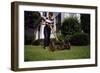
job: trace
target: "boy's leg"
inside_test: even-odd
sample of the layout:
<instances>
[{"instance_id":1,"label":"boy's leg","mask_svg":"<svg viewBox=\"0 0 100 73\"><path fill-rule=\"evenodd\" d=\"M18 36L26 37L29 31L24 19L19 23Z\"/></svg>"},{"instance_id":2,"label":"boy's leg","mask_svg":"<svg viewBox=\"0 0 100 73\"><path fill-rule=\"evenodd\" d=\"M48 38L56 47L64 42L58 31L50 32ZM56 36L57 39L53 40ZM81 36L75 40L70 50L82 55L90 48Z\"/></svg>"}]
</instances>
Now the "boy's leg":
<instances>
[{"instance_id":1,"label":"boy's leg","mask_svg":"<svg viewBox=\"0 0 100 73\"><path fill-rule=\"evenodd\" d=\"M50 35L51 31L49 30L48 29L47 36L47 46L49 46L50 42Z\"/></svg>"},{"instance_id":2,"label":"boy's leg","mask_svg":"<svg viewBox=\"0 0 100 73\"><path fill-rule=\"evenodd\" d=\"M48 46L49 46L50 40L50 32L51 34L50 30L44 30L44 48Z\"/></svg>"},{"instance_id":3,"label":"boy's leg","mask_svg":"<svg viewBox=\"0 0 100 73\"><path fill-rule=\"evenodd\" d=\"M46 28L44 28L44 48L48 46L48 33Z\"/></svg>"}]
</instances>

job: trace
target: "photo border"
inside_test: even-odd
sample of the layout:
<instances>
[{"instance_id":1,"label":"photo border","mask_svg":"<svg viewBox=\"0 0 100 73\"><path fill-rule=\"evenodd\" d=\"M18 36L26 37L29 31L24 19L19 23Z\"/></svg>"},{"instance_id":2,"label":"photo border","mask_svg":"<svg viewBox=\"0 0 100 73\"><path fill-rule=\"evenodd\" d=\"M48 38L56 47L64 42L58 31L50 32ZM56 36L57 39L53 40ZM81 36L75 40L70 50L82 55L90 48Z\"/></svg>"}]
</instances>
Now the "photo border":
<instances>
[{"instance_id":1,"label":"photo border","mask_svg":"<svg viewBox=\"0 0 100 73\"><path fill-rule=\"evenodd\" d=\"M42 70L53 69L68 68L84 67L88 67L97 66L97 7L95 6L89 6L79 5L75 5L61 4L56 4L46 3L42 3L28 2L24 2L14 1L16 2L12 2L11 5L11 70L16 71L20 71L35 70ZM18 60L19 62L19 56L18 58L19 53L18 50L19 52L18 48L19 44L18 46L19 39L18 41L19 37L18 38L19 34L19 31L18 33L19 28L17 27L19 27L18 22L19 24L19 19L18 21L19 15L18 17L19 13L18 14L19 10L19 7L18 6L20 5L29 5L33 6L31 5L40 6L46 6L50 7L48 6L53 7L63 7L67 8L65 7L72 8L77 8L90 9L94 9L95 11L95 64L91 64L77 65L72 65L58 66L46 67L42 67L28 68L19 68L19 64Z\"/></svg>"}]
</instances>

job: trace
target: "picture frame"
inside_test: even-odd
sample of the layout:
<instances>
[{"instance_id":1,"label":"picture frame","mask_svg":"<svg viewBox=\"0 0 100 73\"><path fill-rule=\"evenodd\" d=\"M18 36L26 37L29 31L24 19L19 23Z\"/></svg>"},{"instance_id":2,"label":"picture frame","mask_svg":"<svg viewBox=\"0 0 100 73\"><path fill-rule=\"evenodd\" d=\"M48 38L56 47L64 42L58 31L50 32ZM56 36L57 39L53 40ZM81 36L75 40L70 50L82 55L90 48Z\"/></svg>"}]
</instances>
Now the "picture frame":
<instances>
[{"instance_id":1,"label":"picture frame","mask_svg":"<svg viewBox=\"0 0 100 73\"><path fill-rule=\"evenodd\" d=\"M16 71L20 71L35 70L39 70L56 69L70 68L87 67L92 67L97 66L97 7L95 6L76 5L63 4L43 3L27 2L22 2L16 1L11 3L11 70ZM54 58L54 60L41 60L43 61L39 60L33 61L32 60L28 61L29 60L29 58L26 62L24 58L25 58L25 46L26 48L25 43L25 35L24 35L26 30L25 29L26 26L25 26L27 23L25 18L28 13L34 11L32 12L36 11L40 11L40 13L43 12L55 12L53 13L57 14L57 12L64 14L69 13L70 15L70 13L74 14L77 13L82 16L82 13L84 17L84 14L88 14L90 16L89 20L90 26L89 25L90 34L89 32L90 36L89 34L90 40L90 45L89 43L90 48L89 53L89 57L85 58L81 58L73 59L75 58L69 59L71 58L67 59L60 59L60 61L58 57L58 59ZM35 57L33 54L33 59L35 59ZM83 20L80 17L81 21ZM88 20L88 19L89 18L85 19ZM61 17L62 19L62 14ZM85 28L84 26L83 29ZM64 13L65 12L67 13ZM84 33L84 30L83 31Z\"/></svg>"}]
</instances>

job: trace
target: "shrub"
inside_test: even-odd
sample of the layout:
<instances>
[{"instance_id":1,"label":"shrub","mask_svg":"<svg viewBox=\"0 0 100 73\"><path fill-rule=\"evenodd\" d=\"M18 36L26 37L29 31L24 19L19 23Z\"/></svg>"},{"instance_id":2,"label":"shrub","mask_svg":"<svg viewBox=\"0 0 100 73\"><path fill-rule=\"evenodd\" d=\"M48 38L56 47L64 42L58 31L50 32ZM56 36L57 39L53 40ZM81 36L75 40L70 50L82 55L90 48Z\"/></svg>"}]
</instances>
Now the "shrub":
<instances>
[{"instance_id":1,"label":"shrub","mask_svg":"<svg viewBox=\"0 0 100 73\"><path fill-rule=\"evenodd\" d=\"M60 36L57 36L59 40L60 41L64 41L64 38L66 38L62 35L58 35Z\"/></svg>"},{"instance_id":2,"label":"shrub","mask_svg":"<svg viewBox=\"0 0 100 73\"><path fill-rule=\"evenodd\" d=\"M79 22L77 17L71 16L66 18L65 18L63 22L61 27L62 27L61 31L64 36L73 34L74 33L82 31L81 30L81 26Z\"/></svg>"},{"instance_id":3,"label":"shrub","mask_svg":"<svg viewBox=\"0 0 100 73\"><path fill-rule=\"evenodd\" d=\"M72 35L71 40L71 44L74 45L88 45L89 43L89 35L85 33L81 33L83 32L79 33L76 33Z\"/></svg>"},{"instance_id":4,"label":"shrub","mask_svg":"<svg viewBox=\"0 0 100 73\"><path fill-rule=\"evenodd\" d=\"M25 39L24 44L27 45L33 44L32 43L34 39L35 41L35 36L33 32L35 30L31 29L29 29L25 30L24 34L25 32L24 37L24 41Z\"/></svg>"},{"instance_id":5,"label":"shrub","mask_svg":"<svg viewBox=\"0 0 100 73\"><path fill-rule=\"evenodd\" d=\"M35 42L34 40L32 44L35 45L40 45L40 40L35 40Z\"/></svg>"}]
</instances>

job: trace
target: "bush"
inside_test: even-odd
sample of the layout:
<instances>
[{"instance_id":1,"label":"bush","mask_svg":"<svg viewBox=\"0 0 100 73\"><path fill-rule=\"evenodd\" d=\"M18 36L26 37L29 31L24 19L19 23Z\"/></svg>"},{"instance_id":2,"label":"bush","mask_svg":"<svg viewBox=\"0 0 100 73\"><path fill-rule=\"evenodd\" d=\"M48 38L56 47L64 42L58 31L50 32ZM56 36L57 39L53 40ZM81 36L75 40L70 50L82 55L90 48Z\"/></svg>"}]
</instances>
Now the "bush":
<instances>
[{"instance_id":1,"label":"bush","mask_svg":"<svg viewBox=\"0 0 100 73\"><path fill-rule=\"evenodd\" d=\"M74 33L82 31L81 30L81 26L79 22L77 17L71 16L69 17L64 19L64 20L61 27L61 32L64 36L73 34Z\"/></svg>"},{"instance_id":2,"label":"bush","mask_svg":"<svg viewBox=\"0 0 100 73\"><path fill-rule=\"evenodd\" d=\"M62 35L60 35L56 37L60 40L58 41L64 41L64 38L66 38Z\"/></svg>"},{"instance_id":3,"label":"bush","mask_svg":"<svg viewBox=\"0 0 100 73\"><path fill-rule=\"evenodd\" d=\"M71 40L71 44L74 45L88 45L89 43L89 35L85 33L81 33L83 32L79 33L76 33L72 35Z\"/></svg>"},{"instance_id":4,"label":"bush","mask_svg":"<svg viewBox=\"0 0 100 73\"><path fill-rule=\"evenodd\" d=\"M33 40L34 40L34 36L30 36L26 35L25 37L25 41L24 44L27 45L31 45Z\"/></svg>"},{"instance_id":5,"label":"bush","mask_svg":"<svg viewBox=\"0 0 100 73\"><path fill-rule=\"evenodd\" d=\"M27 45L33 44L32 43L34 39L35 41L35 36L33 32L35 30L31 29L29 29L25 30L24 34L25 32L24 37L24 41L25 39L24 44Z\"/></svg>"},{"instance_id":6,"label":"bush","mask_svg":"<svg viewBox=\"0 0 100 73\"><path fill-rule=\"evenodd\" d=\"M40 40L36 40L34 41L33 41L32 45L40 45Z\"/></svg>"}]
</instances>

